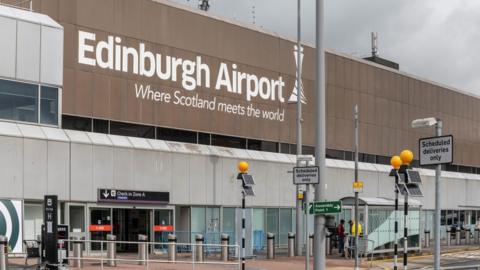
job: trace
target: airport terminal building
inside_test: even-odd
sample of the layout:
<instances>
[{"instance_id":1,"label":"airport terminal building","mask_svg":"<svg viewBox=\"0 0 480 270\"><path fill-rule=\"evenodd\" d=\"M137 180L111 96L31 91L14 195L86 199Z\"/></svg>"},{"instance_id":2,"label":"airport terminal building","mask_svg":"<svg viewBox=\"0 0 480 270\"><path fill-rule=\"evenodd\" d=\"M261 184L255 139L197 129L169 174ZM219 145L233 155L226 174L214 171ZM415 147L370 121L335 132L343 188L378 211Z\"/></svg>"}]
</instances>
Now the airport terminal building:
<instances>
[{"instance_id":1,"label":"airport terminal building","mask_svg":"<svg viewBox=\"0 0 480 270\"><path fill-rule=\"evenodd\" d=\"M296 161L296 72L295 41L252 25L247 25L162 0L117 1L73 0L32 0L33 11L0 4L0 103L0 199L0 231L10 236L12 249L22 251L21 239L34 239L39 235L43 217L42 200L45 195L58 195L60 203L59 222L69 225L70 234L92 240L105 239L106 234L114 233L118 240L137 240L137 234L145 234L153 241L161 241L166 232L175 231L181 240L190 242L192 234L201 233L213 239L221 233L229 233L233 242L240 231L241 186L236 178L238 161L245 160L250 163L250 172L255 178L255 196L247 198L247 244L254 249L261 249L266 232L278 234L279 246L287 242L287 232L295 230L295 189L290 172ZM337 200L353 196L353 106L358 103L360 111L360 177L364 182L362 216L365 235L375 240L376 247L387 247L393 240L382 233L391 225L391 200L394 196L393 180L389 175L389 157L408 147L417 153L419 138L433 136L434 130L411 129L410 124L413 119L436 116L444 121L444 133L454 135L454 163L444 167L442 174L442 229L454 224L475 225L480 217L480 155L480 101L479 97L402 72L395 68L328 50L326 54L327 168L327 200ZM302 52L303 154L314 154L314 72L314 48L305 43ZM411 202L415 207L410 216L410 234L419 238L420 232L433 226L434 191L434 171L429 168L418 168L423 178L424 197ZM351 219L352 209L346 203L343 212L334 218ZM130 246L121 244L118 251L130 251ZM99 246L91 245L86 248L95 251Z\"/></svg>"}]
</instances>

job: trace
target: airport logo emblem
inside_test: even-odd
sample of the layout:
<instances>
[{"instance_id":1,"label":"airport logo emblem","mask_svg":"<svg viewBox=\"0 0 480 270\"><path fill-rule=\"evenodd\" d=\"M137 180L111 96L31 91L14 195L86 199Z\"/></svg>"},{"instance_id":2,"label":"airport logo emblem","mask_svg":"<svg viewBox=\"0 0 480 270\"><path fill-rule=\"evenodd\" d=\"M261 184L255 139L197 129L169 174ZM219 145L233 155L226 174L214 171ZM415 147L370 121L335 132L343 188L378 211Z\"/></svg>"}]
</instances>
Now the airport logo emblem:
<instances>
[{"instance_id":1,"label":"airport logo emblem","mask_svg":"<svg viewBox=\"0 0 480 270\"><path fill-rule=\"evenodd\" d=\"M22 253L22 208L21 201L9 200L0 200L0 235L4 235L8 238L9 242L8 241L9 252L18 253Z\"/></svg>"},{"instance_id":2,"label":"airport logo emblem","mask_svg":"<svg viewBox=\"0 0 480 270\"><path fill-rule=\"evenodd\" d=\"M293 52L295 60L296 66L296 78L294 87L292 92L288 100L289 103L297 103L298 91L299 86L298 88L299 67L300 65L300 69L303 65L303 58L304 56L303 51L303 47L300 48L300 59L298 59L298 49L297 45L294 45L294 49ZM302 79L300 77L300 92L301 102L306 105L307 101L307 100L304 94L304 90L303 83Z\"/></svg>"}]
</instances>

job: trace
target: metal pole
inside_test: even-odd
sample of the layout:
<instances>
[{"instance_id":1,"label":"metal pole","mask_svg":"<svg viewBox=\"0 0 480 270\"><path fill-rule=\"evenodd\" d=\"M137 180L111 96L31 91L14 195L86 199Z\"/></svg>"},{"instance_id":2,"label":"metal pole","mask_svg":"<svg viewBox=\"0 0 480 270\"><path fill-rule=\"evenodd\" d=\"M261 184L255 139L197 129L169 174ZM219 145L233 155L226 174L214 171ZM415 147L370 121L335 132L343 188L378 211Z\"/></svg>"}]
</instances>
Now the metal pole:
<instances>
[{"instance_id":1,"label":"metal pole","mask_svg":"<svg viewBox=\"0 0 480 270\"><path fill-rule=\"evenodd\" d=\"M408 213L408 194L409 193L405 192L404 200L404 247L403 262L404 270L407 270L408 258L408 229L407 225Z\"/></svg>"},{"instance_id":2,"label":"metal pole","mask_svg":"<svg viewBox=\"0 0 480 270\"><path fill-rule=\"evenodd\" d=\"M300 162L298 158L302 155L302 123L301 125L302 117L301 88L301 79L302 73L301 68L302 64L301 51L301 36L300 13L300 0L297 0L297 46L296 50L297 56L297 78L296 82L297 98L297 144L296 150L297 156L297 166L301 166ZM296 234L297 238L295 242L295 252L297 256L301 256L303 243L302 242L302 228L301 224L302 220L302 201L297 197L300 192L300 185L297 185L295 197L296 201Z\"/></svg>"},{"instance_id":3,"label":"metal pole","mask_svg":"<svg viewBox=\"0 0 480 270\"><path fill-rule=\"evenodd\" d=\"M315 148L316 165L319 166L319 183L315 187L315 201L324 201L326 192L325 178L325 172L326 168L325 163L325 94L325 65L324 42L324 19L324 0L318 0L316 3L316 78L315 82L316 96L316 134L315 139L316 143ZM314 270L322 270L326 268L325 247L325 238L326 234L325 229L325 215L316 215L315 220L314 253Z\"/></svg>"},{"instance_id":4,"label":"metal pole","mask_svg":"<svg viewBox=\"0 0 480 270\"><path fill-rule=\"evenodd\" d=\"M245 216L246 218L245 211L245 194L246 193L242 192L242 270L245 270L245 238L246 234L245 227Z\"/></svg>"},{"instance_id":5,"label":"metal pole","mask_svg":"<svg viewBox=\"0 0 480 270\"><path fill-rule=\"evenodd\" d=\"M398 228L399 230L398 221L398 207L399 209L398 200L399 192L398 188L399 178L398 174L398 170L396 170L395 177L395 188L394 186L395 194L395 210L394 217L395 221L394 232L395 237L394 242L394 270L398 270Z\"/></svg>"},{"instance_id":6,"label":"metal pole","mask_svg":"<svg viewBox=\"0 0 480 270\"><path fill-rule=\"evenodd\" d=\"M305 269L308 270L310 269L310 251L309 231L309 225L308 218L309 214L310 192L310 184L306 184L306 192L305 199L306 203L305 216L305 247L306 245L305 252Z\"/></svg>"},{"instance_id":7,"label":"metal pole","mask_svg":"<svg viewBox=\"0 0 480 270\"><path fill-rule=\"evenodd\" d=\"M441 243L440 236L440 183L441 169L441 165L437 165L435 172L435 197L434 230L435 245L434 250L434 269L440 269L440 241ZM443 122L438 119L436 126L436 136L441 136L442 132Z\"/></svg>"},{"instance_id":8,"label":"metal pole","mask_svg":"<svg viewBox=\"0 0 480 270\"><path fill-rule=\"evenodd\" d=\"M354 269L357 270L358 268L358 246L359 240L358 242L359 232L359 212L358 205L359 195L358 190L355 190L355 204L354 208L355 216L355 220L354 224L355 228L355 244L354 249L355 247L355 252ZM358 131L359 125L358 120L359 122L358 115L358 105L356 104L354 108L354 126L355 124L354 133L354 142L355 158L354 177L354 181L357 182L358 180Z\"/></svg>"}]
</instances>

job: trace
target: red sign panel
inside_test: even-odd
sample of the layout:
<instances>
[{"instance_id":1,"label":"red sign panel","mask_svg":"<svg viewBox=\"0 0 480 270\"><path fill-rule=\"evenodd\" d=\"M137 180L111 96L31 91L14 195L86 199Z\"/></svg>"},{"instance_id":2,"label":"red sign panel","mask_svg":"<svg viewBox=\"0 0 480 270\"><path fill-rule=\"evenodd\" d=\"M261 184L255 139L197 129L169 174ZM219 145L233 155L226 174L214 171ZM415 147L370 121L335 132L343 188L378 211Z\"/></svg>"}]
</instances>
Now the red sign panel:
<instances>
[{"instance_id":1,"label":"red sign panel","mask_svg":"<svg viewBox=\"0 0 480 270\"><path fill-rule=\"evenodd\" d=\"M112 226L110 225L89 225L89 231L92 232L110 232L112 230Z\"/></svg>"},{"instance_id":2,"label":"red sign panel","mask_svg":"<svg viewBox=\"0 0 480 270\"><path fill-rule=\"evenodd\" d=\"M156 232L168 231L172 231L174 230L173 225L155 225L153 229Z\"/></svg>"}]
</instances>

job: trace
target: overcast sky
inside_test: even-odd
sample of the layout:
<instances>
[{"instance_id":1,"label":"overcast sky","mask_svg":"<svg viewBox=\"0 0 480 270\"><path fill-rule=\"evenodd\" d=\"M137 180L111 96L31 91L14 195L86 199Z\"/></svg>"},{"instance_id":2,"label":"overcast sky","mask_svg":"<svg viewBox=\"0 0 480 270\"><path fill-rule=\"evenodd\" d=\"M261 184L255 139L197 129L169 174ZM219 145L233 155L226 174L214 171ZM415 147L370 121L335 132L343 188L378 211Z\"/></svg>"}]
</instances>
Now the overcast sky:
<instances>
[{"instance_id":1,"label":"overcast sky","mask_svg":"<svg viewBox=\"0 0 480 270\"><path fill-rule=\"evenodd\" d=\"M328 48L360 57L368 56L371 52L370 34L373 30L378 33L380 56L399 63L400 70L425 78L480 95L480 0L475 0L326 0L326 44ZM210 0L211 7L209 12L257 25L262 27L296 39L296 28L297 0ZM315 20L315 0L302 0L302 38L314 44ZM197 7L199 0L170 0Z\"/></svg>"}]
</instances>

